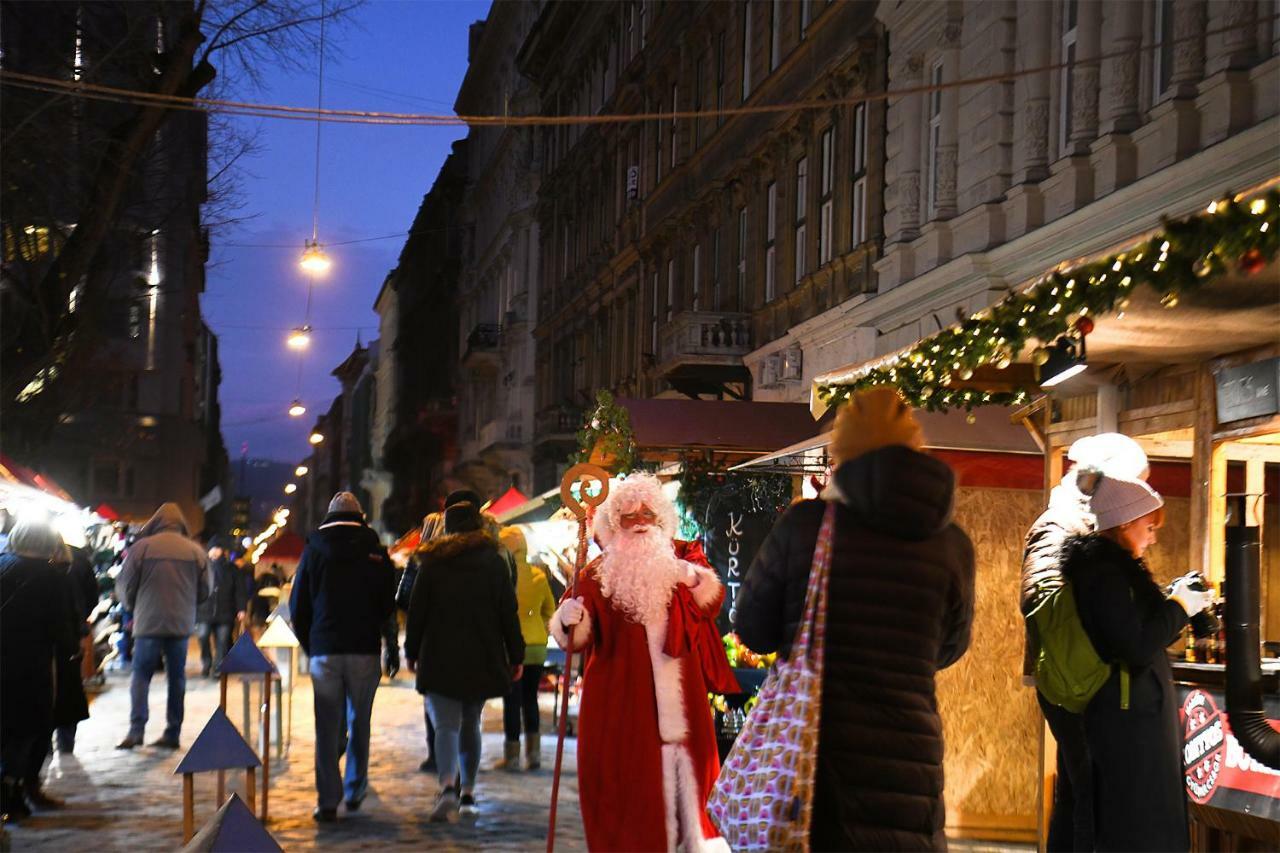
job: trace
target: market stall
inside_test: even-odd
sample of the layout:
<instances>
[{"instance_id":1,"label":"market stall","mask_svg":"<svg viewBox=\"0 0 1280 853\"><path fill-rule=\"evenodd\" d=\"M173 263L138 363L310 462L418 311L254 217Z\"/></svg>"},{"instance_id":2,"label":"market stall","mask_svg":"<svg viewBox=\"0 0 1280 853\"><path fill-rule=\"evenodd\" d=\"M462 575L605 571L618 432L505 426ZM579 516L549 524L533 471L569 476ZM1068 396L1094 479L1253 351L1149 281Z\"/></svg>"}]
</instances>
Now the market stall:
<instances>
[{"instance_id":1,"label":"market stall","mask_svg":"<svg viewBox=\"0 0 1280 853\"><path fill-rule=\"evenodd\" d=\"M1211 200L1198 211L1127 240L1092 257L1067 261L954 324L902 349L814 380L814 408L819 414L868 385L893 384L915 407L976 423L987 407L1025 428L1040 453L1014 482L986 481L998 494L982 494L961 464L956 519L973 538L980 568L973 645L964 659L938 677L946 742L948 828L954 835L1042 840L1053 779L1052 748L1030 689L1018 689L1022 643L1021 619L1016 608L1023 534L1062 475L1066 449L1079 437L1114 430L1136 438L1152 460L1151 484L1166 497L1167 522L1146 561L1160 581L1197 568L1222 589L1231 530L1252 528L1253 555L1262 554L1255 599L1243 581L1227 590L1227 603L1241 608L1241 624L1261 622L1262 640L1280 639L1280 584L1267 557L1276 542L1280 453L1280 269L1275 262L1280 199L1272 181L1245 194ZM1276 776L1232 744L1222 672L1248 665L1243 654L1227 661L1182 667L1188 792L1193 804L1193 839L1197 850L1251 844L1274 850L1280 840L1267 814L1276 789L1257 780ZM814 465L821 441L791 449L798 462ZM1275 709L1274 688L1257 685L1269 712ZM1226 786L1222 795L1205 797L1210 776ZM1243 787L1269 804L1225 794ZM979 467L1002 478L1016 470L1002 465Z\"/></svg>"}]
</instances>

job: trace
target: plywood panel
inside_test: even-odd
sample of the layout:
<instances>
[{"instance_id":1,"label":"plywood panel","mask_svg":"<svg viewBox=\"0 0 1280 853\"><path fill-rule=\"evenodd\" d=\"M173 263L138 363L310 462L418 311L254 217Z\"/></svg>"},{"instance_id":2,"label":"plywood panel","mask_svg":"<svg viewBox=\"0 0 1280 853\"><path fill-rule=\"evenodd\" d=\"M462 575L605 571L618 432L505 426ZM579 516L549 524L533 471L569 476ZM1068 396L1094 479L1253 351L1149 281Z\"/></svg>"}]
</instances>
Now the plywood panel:
<instances>
[{"instance_id":1,"label":"plywood panel","mask_svg":"<svg viewBox=\"0 0 1280 853\"><path fill-rule=\"evenodd\" d=\"M977 566L976 610L971 649L959 663L939 674L939 704L946 742L946 798L951 826L975 821L1016 824L1007 828L1024 830L1036 814L1037 780L1037 749L1040 714L1031 688L1022 686L1023 627L1018 605L1024 533L1042 510L1041 491L962 487L958 492L956 520L974 542Z\"/></svg>"}]
</instances>

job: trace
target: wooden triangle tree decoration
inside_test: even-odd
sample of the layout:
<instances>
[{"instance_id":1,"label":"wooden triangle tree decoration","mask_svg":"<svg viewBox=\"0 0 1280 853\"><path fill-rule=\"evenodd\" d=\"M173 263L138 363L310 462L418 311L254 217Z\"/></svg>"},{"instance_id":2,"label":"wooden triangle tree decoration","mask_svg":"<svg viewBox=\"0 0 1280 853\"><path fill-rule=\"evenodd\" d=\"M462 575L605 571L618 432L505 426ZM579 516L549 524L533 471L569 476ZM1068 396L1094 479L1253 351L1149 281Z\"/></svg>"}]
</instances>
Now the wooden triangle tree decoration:
<instances>
[{"instance_id":1,"label":"wooden triangle tree decoration","mask_svg":"<svg viewBox=\"0 0 1280 853\"><path fill-rule=\"evenodd\" d=\"M219 668L220 674L259 674L276 672L275 666L262 652L254 642L251 636L246 631L237 641L223 658Z\"/></svg>"},{"instance_id":2,"label":"wooden triangle tree decoration","mask_svg":"<svg viewBox=\"0 0 1280 853\"><path fill-rule=\"evenodd\" d=\"M226 802L182 850L182 853L283 853L282 848L256 818L238 794L232 793Z\"/></svg>"},{"instance_id":3,"label":"wooden triangle tree decoration","mask_svg":"<svg viewBox=\"0 0 1280 853\"><path fill-rule=\"evenodd\" d=\"M254 768L261 766L260 759L228 718L222 708L217 708L175 770L174 775L216 770Z\"/></svg>"},{"instance_id":4,"label":"wooden triangle tree decoration","mask_svg":"<svg viewBox=\"0 0 1280 853\"><path fill-rule=\"evenodd\" d=\"M263 634L259 637L258 644L259 648L297 648L300 644L298 639L289 625L284 619L275 619L269 623Z\"/></svg>"}]
</instances>

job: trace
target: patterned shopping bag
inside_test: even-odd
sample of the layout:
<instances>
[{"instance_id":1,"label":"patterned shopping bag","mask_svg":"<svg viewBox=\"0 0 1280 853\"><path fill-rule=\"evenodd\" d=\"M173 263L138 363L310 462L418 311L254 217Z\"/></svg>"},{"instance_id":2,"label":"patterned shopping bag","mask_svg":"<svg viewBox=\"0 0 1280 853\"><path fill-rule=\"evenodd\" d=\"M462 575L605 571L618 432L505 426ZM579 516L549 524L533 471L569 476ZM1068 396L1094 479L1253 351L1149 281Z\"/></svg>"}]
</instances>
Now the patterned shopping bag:
<instances>
[{"instance_id":1,"label":"patterned shopping bag","mask_svg":"<svg viewBox=\"0 0 1280 853\"><path fill-rule=\"evenodd\" d=\"M828 583L835 504L828 503L814 552L806 593L804 615L788 661L778 661L759 689L758 699L723 766L707 806L711 819L733 851L808 851L817 755Z\"/></svg>"}]
</instances>

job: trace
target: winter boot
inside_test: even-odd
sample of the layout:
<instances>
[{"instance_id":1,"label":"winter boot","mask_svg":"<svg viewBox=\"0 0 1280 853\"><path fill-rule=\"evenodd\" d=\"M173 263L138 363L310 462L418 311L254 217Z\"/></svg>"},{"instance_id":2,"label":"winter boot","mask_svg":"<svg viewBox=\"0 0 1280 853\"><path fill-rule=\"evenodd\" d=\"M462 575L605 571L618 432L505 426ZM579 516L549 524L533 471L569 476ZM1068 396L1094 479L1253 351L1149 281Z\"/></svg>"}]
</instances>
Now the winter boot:
<instances>
[{"instance_id":1,"label":"winter boot","mask_svg":"<svg viewBox=\"0 0 1280 853\"><path fill-rule=\"evenodd\" d=\"M519 740L504 740L504 758L495 764L495 769L501 769L510 772L517 772L521 770L520 761L520 744Z\"/></svg>"},{"instance_id":2,"label":"winter boot","mask_svg":"<svg viewBox=\"0 0 1280 853\"><path fill-rule=\"evenodd\" d=\"M525 745L526 770L533 771L540 769L540 757L541 747L540 734L536 732L525 734Z\"/></svg>"},{"instance_id":3,"label":"winter boot","mask_svg":"<svg viewBox=\"0 0 1280 853\"><path fill-rule=\"evenodd\" d=\"M22 781L18 779L4 778L0 783L0 811L8 821L17 822L30 817L32 813L25 799Z\"/></svg>"}]
</instances>

